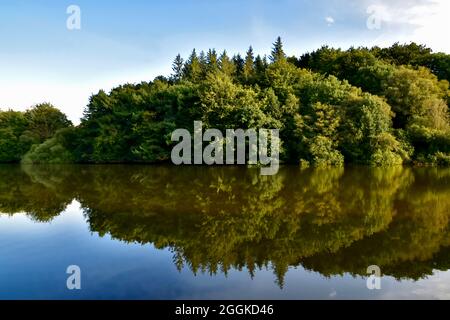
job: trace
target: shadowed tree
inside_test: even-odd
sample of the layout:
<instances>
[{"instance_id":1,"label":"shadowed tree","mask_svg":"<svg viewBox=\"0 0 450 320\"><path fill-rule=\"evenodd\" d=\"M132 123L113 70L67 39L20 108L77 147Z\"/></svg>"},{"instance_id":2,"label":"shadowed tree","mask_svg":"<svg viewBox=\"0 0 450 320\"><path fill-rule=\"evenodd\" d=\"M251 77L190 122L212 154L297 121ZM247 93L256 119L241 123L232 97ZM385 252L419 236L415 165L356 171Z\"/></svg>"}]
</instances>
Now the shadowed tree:
<instances>
[{"instance_id":1,"label":"shadowed tree","mask_svg":"<svg viewBox=\"0 0 450 320\"><path fill-rule=\"evenodd\" d=\"M175 82L177 82L181 80L183 75L183 71L184 61L179 53L174 60L172 66L173 73L172 78Z\"/></svg>"},{"instance_id":2,"label":"shadowed tree","mask_svg":"<svg viewBox=\"0 0 450 320\"><path fill-rule=\"evenodd\" d=\"M281 41L281 37L278 37L273 45L273 47L270 58L272 62L276 62L286 60L286 54L284 53L282 39Z\"/></svg>"},{"instance_id":3,"label":"shadowed tree","mask_svg":"<svg viewBox=\"0 0 450 320\"><path fill-rule=\"evenodd\" d=\"M244 61L240 54L238 54L233 57L233 62L235 66L236 72L236 76L239 80L242 76L244 67Z\"/></svg>"}]
</instances>

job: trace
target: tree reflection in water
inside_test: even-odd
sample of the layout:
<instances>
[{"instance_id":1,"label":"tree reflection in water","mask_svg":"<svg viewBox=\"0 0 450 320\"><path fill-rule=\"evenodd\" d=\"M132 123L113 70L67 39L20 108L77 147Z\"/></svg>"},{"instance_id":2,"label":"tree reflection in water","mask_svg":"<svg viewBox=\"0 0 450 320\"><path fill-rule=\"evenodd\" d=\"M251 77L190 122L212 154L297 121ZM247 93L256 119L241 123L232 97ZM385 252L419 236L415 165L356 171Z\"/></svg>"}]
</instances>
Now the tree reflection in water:
<instances>
[{"instance_id":1,"label":"tree reflection in water","mask_svg":"<svg viewBox=\"0 0 450 320\"><path fill-rule=\"evenodd\" d=\"M450 235L449 228L450 206L450 169L393 167L387 168L354 167L301 170L295 167L283 167L276 176L261 176L258 169L236 167L107 166L81 166L0 166L0 212L11 215L24 211L35 221L48 222L58 215L75 199L80 202L91 230L102 235L108 234L121 241L145 244L150 243L159 248L171 248L174 262L179 269L188 266L193 272L226 273L232 268L240 270L246 268L252 277L258 268L272 268L281 287L288 267L299 266L330 276L346 273L365 276L367 266L374 264L380 266L383 273L397 278L420 279L436 270L450 269Z\"/></svg>"}]
</instances>

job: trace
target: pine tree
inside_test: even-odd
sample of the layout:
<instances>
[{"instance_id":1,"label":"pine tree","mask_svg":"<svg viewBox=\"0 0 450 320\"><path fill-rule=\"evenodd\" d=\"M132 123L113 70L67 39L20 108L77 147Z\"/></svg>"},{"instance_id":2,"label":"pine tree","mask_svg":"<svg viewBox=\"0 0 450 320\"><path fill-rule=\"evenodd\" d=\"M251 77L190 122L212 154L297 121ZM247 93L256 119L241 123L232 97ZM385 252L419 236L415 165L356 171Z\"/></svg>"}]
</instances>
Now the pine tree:
<instances>
[{"instance_id":1,"label":"pine tree","mask_svg":"<svg viewBox=\"0 0 450 320\"><path fill-rule=\"evenodd\" d=\"M231 60L228 56L226 50L224 50L219 59L219 66L221 71L225 74L231 77L234 75L235 71L236 71L235 66Z\"/></svg>"},{"instance_id":2,"label":"pine tree","mask_svg":"<svg viewBox=\"0 0 450 320\"><path fill-rule=\"evenodd\" d=\"M266 69L269 65L268 60L266 55L264 55L263 60L263 64Z\"/></svg>"},{"instance_id":3,"label":"pine tree","mask_svg":"<svg viewBox=\"0 0 450 320\"><path fill-rule=\"evenodd\" d=\"M208 64L207 57L204 51L202 50L199 55L199 59L200 65L202 71L202 75L203 77L207 75L206 74L208 70Z\"/></svg>"},{"instance_id":4,"label":"pine tree","mask_svg":"<svg viewBox=\"0 0 450 320\"><path fill-rule=\"evenodd\" d=\"M173 73L172 77L176 82L180 81L183 75L183 70L184 62L180 54L178 54L174 60L173 64L172 65L172 69L174 73Z\"/></svg>"},{"instance_id":5,"label":"pine tree","mask_svg":"<svg viewBox=\"0 0 450 320\"><path fill-rule=\"evenodd\" d=\"M209 72L213 72L217 70L218 70L218 60L217 53L215 49L210 49L207 54L206 61L207 59L208 71Z\"/></svg>"},{"instance_id":6,"label":"pine tree","mask_svg":"<svg viewBox=\"0 0 450 320\"><path fill-rule=\"evenodd\" d=\"M263 60L260 55L257 55L255 59L254 68L256 73L259 73L266 70L263 69L265 69L263 64Z\"/></svg>"},{"instance_id":7,"label":"pine tree","mask_svg":"<svg viewBox=\"0 0 450 320\"><path fill-rule=\"evenodd\" d=\"M202 71L200 62L195 49L194 49L191 54L188 60L185 64L184 69L184 75L190 80L194 82L198 81L202 75Z\"/></svg>"},{"instance_id":8,"label":"pine tree","mask_svg":"<svg viewBox=\"0 0 450 320\"><path fill-rule=\"evenodd\" d=\"M254 66L254 71L256 80L261 86L262 82L264 82L266 70L268 66L268 64L266 56L265 55L263 59L259 54L255 59Z\"/></svg>"},{"instance_id":9,"label":"pine tree","mask_svg":"<svg viewBox=\"0 0 450 320\"><path fill-rule=\"evenodd\" d=\"M286 60L286 54L284 53L283 46L282 42L281 37L278 37L276 41L273 45L273 48L271 53L270 60L275 63L276 62Z\"/></svg>"},{"instance_id":10,"label":"pine tree","mask_svg":"<svg viewBox=\"0 0 450 320\"><path fill-rule=\"evenodd\" d=\"M233 62L235 66L236 72L236 77L240 79L242 75L244 67L244 61L241 56L242 55L238 54L233 57Z\"/></svg>"},{"instance_id":11,"label":"pine tree","mask_svg":"<svg viewBox=\"0 0 450 320\"><path fill-rule=\"evenodd\" d=\"M243 76L246 83L251 82L251 81L254 76L254 59L253 48L250 46L247 52L243 68Z\"/></svg>"}]
</instances>

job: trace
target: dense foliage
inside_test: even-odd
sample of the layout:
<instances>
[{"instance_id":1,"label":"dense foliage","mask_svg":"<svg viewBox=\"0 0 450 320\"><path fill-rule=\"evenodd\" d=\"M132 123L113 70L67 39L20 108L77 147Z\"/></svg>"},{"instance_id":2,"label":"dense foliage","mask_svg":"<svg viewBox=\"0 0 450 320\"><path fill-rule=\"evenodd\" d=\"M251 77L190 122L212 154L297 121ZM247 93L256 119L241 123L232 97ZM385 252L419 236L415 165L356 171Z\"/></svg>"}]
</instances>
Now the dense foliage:
<instances>
[{"instance_id":1,"label":"dense foliage","mask_svg":"<svg viewBox=\"0 0 450 320\"><path fill-rule=\"evenodd\" d=\"M0 162L7 163L19 162L22 158L30 149L35 150L38 146L54 136L58 130L72 126L72 125L65 115L53 106L46 103L37 105L25 112L10 111L0 111Z\"/></svg>"},{"instance_id":2,"label":"dense foliage","mask_svg":"<svg viewBox=\"0 0 450 320\"><path fill-rule=\"evenodd\" d=\"M285 56L282 41L278 38L269 57L255 56L251 46L244 57L237 55L230 57L225 50L221 55L213 49L198 54L195 49L185 62L179 54L173 62L173 74L168 78L160 76L153 81L120 86L107 93L102 91L91 97L80 125L72 128L63 118L52 119L51 131L36 129L25 114L9 111L0 113L0 162L22 160L28 163L59 163L70 162L93 163L136 162L154 163L168 160L172 146L171 133L177 128L193 129L193 122L201 120L206 128L256 128L279 128L282 142L281 158L284 162L318 166L351 163L378 165L391 165L411 162L441 164L450 164L449 76L450 72L450 55L432 52L426 47L414 44L406 45L396 44L389 48L352 48L346 51L325 47L297 58Z\"/></svg>"}]
</instances>

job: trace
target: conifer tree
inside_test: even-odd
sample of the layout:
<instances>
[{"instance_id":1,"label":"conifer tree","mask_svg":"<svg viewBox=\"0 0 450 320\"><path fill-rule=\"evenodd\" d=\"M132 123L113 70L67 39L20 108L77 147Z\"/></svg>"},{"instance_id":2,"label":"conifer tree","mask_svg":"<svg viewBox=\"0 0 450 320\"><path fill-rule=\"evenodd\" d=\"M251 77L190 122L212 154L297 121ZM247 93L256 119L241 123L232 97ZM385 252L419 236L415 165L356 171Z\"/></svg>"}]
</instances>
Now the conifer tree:
<instances>
[{"instance_id":1,"label":"conifer tree","mask_svg":"<svg viewBox=\"0 0 450 320\"><path fill-rule=\"evenodd\" d=\"M239 79L241 77L243 72L244 66L244 61L240 54L238 54L233 57L233 62L235 66L236 71L236 75Z\"/></svg>"},{"instance_id":2,"label":"conifer tree","mask_svg":"<svg viewBox=\"0 0 450 320\"><path fill-rule=\"evenodd\" d=\"M270 58L272 62L276 62L286 60L286 54L284 53L283 46L282 42L281 37L278 37L273 45L273 47Z\"/></svg>"},{"instance_id":3,"label":"conifer tree","mask_svg":"<svg viewBox=\"0 0 450 320\"><path fill-rule=\"evenodd\" d=\"M208 64L207 57L204 51L202 50L199 55L199 59L200 65L202 72L202 73L203 78L206 74L208 69Z\"/></svg>"},{"instance_id":4,"label":"conifer tree","mask_svg":"<svg viewBox=\"0 0 450 320\"><path fill-rule=\"evenodd\" d=\"M235 66L231 60L228 56L226 50L224 50L219 59L219 66L221 71L225 74L231 77L234 75L235 71L236 71Z\"/></svg>"},{"instance_id":5,"label":"conifer tree","mask_svg":"<svg viewBox=\"0 0 450 320\"><path fill-rule=\"evenodd\" d=\"M180 81L183 75L183 70L184 62L180 54L178 54L174 60L173 64L172 65L173 74L172 77L175 82L176 82Z\"/></svg>"},{"instance_id":6,"label":"conifer tree","mask_svg":"<svg viewBox=\"0 0 450 320\"><path fill-rule=\"evenodd\" d=\"M215 49L210 49L207 54L207 55L206 59L208 68L208 72L213 72L217 70L218 70L218 60L217 53Z\"/></svg>"},{"instance_id":7,"label":"conifer tree","mask_svg":"<svg viewBox=\"0 0 450 320\"><path fill-rule=\"evenodd\" d=\"M243 77L245 81L245 82L249 83L254 77L254 59L253 48L250 46L247 52L243 68Z\"/></svg>"},{"instance_id":8,"label":"conifer tree","mask_svg":"<svg viewBox=\"0 0 450 320\"><path fill-rule=\"evenodd\" d=\"M260 58L262 57L259 55L255 58L254 67L254 71L257 82L261 84L264 78L268 63L267 64L267 59L264 55L264 58Z\"/></svg>"},{"instance_id":9,"label":"conifer tree","mask_svg":"<svg viewBox=\"0 0 450 320\"><path fill-rule=\"evenodd\" d=\"M200 61L195 49L194 48L188 60L185 64L184 69L184 75L190 80L194 82L198 81L200 79L202 72Z\"/></svg>"}]
</instances>

